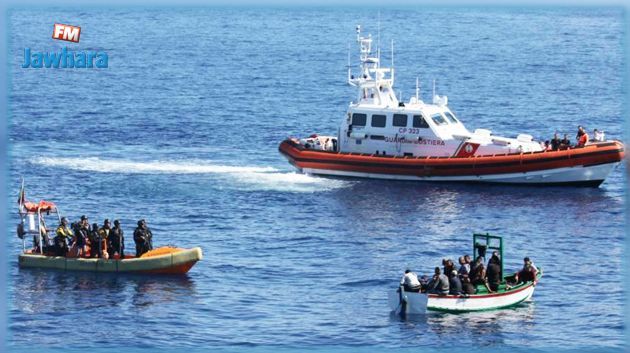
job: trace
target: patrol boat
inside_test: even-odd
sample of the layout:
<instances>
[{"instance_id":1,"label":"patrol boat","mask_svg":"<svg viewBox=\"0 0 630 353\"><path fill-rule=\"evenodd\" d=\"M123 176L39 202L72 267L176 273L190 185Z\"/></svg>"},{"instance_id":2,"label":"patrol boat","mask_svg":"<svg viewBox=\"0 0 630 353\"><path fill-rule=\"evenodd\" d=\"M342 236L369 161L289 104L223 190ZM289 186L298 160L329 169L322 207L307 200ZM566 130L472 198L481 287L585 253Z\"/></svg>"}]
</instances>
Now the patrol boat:
<instances>
[{"instance_id":1,"label":"patrol boat","mask_svg":"<svg viewBox=\"0 0 630 353\"><path fill-rule=\"evenodd\" d=\"M537 283L542 277L542 268L538 268L536 280L515 284L510 287L509 282L514 282L515 274L504 276L503 263L503 238L487 234L473 234L473 250L474 258L481 256L486 259L486 252L490 250L499 252L501 263L501 275L502 281L497 291L489 293L484 285L477 285L475 295L444 295L405 291L403 286L388 293L388 302L392 312L399 315L414 314L425 314L429 312L441 312L458 313L496 310L514 307L524 302L531 301Z\"/></svg>"},{"instance_id":2,"label":"patrol boat","mask_svg":"<svg viewBox=\"0 0 630 353\"><path fill-rule=\"evenodd\" d=\"M599 186L624 156L624 145L618 141L597 141L578 147L564 146L558 150L549 151L529 134L520 134L514 138L497 136L487 129L468 130L448 106L448 97L435 95L435 82L431 103L423 102L419 95L419 86L416 80L416 95L407 102L400 101L394 90L393 44L392 49L392 63L390 68L381 66L380 50L373 56L371 35L363 36L357 25L357 41L360 51L360 75L354 76L348 68L348 83L358 89L356 102L351 102L336 136L311 135L305 138L288 138L280 143L279 150L298 171L308 174L351 177L431 181L473 182Z\"/></svg>"},{"instance_id":3,"label":"patrol boat","mask_svg":"<svg viewBox=\"0 0 630 353\"><path fill-rule=\"evenodd\" d=\"M61 223L61 214L57 205L53 202L44 200L37 202L26 201L23 180L18 199L18 211L20 218L20 222L17 227L17 235L22 241L22 252L18 257L18 265L22 268L33 268L52 269L66 271L83 271L117 273L159 274L178 275L187 273L202 257L202 250L198 247L187 249L168 246L156 248L138 257L127 255L123 258L90 258L78 257L70 252L65 256L56 256L54 249L48 245L49 229L46 225L46 218L52 218L57 222ZM35 249L26 249L26 235L31 235L36 243Z\"/></svg>"}]
</instances>

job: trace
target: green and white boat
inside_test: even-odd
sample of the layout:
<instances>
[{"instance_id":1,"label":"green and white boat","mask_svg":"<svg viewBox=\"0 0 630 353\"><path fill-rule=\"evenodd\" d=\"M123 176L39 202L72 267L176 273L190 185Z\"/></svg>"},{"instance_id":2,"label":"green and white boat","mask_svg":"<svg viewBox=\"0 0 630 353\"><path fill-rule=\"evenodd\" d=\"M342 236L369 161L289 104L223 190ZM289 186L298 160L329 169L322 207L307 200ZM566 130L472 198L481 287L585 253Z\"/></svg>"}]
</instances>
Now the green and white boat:
<instances>
[{"instance_id":1,"label":"green and white boat","mask_svg":"<svg viewBox=\"0 0 630 353\"><path fill-rule=\"evenodd\" d=\"M516 273L509 276L503 276L501 284L496 292L489 293L484 285L477 286L475 295L444 295L405 291L403 286L388 293L389 306L395 314L424 314L429 311L440 312L458 313L484 311L503 309L513 307L527 301L531 301L537 282L542 276L542 269L538 268L535 281L530 281L509 286L508 282L513 281ZM503 275L503 241L502 237L486 234L473 234L473 253L476 257L480 255L484 257L486 250L499 251L501 259L501 271Z\"/></svg>"}]
</instances>

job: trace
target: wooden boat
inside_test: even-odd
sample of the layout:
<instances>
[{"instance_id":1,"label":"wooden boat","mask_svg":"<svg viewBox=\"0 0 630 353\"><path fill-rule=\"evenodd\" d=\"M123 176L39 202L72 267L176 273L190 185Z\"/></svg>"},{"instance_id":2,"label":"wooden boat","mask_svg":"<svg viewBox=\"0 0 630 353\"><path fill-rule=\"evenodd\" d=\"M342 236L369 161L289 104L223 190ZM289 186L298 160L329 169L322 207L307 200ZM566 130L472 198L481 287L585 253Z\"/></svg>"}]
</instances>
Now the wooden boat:
<instances>
[{"instance_id":1,"label":"wooden boat","mask_svg":"<svg viewBox=\"0 0 630 353\"><path fill-rule=\"evenodd\" d=\"M21 268L35 268L54 269L68 271L81 271L127 273L162 274L185 274L194 266L196 262L202 259L202 250L198 247L186 249L167 246L154 249L138 257L128 255L123 258L91 258L72 256L70 251L66 256L55 256L54 251L50 251L50 247L47 240L48 232L46 225L46 218L51 216L61 223L61 214L56 204L50 201L30 202L26 200L23 180L18 200L18 211L21 221L18 225L17 231L18 237L22 239L23 250L18 259L18 263ZM35 249L26 249L25 241L27 235L33 235Z\"/></svg>"},{"instance_id":2,"label":"wooden boat","mask_svg":"<svg viewBox=\"0 0 630 353\"><path fill-rule=\"evenodd\" d=\"M514 275L504 277L503 281L496 292L489 293L483 285L477 287L476 295L445 295L431 294L424 292L406 292L403 286L388 293L388 301L391 311L396 314L424 314L428 312L439 312L458 313L496 310L514 307L524 302L531 300L538 280L542 278L542 269L538 269L537 280L517 284L509 287L506 283L514 279ZM474 253L478 253L479 249L483 249L485 257L485 249L492 250L498 250L502 260L503 245L502 238L485 234L474 234Z\"/></svg>"}]
</instances>

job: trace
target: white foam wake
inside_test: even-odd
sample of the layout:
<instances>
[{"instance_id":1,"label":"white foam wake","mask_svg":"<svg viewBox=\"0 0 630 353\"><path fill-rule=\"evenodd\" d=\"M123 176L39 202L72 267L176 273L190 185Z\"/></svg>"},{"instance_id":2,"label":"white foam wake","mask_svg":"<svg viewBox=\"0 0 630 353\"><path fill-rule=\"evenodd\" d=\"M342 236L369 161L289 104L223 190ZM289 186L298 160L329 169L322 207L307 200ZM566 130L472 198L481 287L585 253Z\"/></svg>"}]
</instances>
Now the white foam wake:
<instances>
[{"instance_id":1,"label":"white foam wake","mask_svg":"<svg viewBox=\"0 0 630 353\"><path fill-rule=\"evenodd\" d=\"M57 158L42 157L34 159L36 164L54 167L58 167L82 171L90 171L108 173L147 174L198 174L221 173L260 173L278 171L274 168L268 167L246 167L221 165L205 162L156 161L140 162L124 160L108 160L95 157L81 158Z\"/></svg>"},{"instance_id":2,"label":"white foam wake","mask_svg":"<svg viewBox=\"0 0 630 353\"><path fill-rule=\"evenodd\" d=\"M33 160L35 164L51 167L64 168L73 170L106 173L131 174L213 174L229 183L237 182L241 186L245 185L249 189L306 192L323 191L348 186L350 182L338 180L319 178L293 172L284 172L272 167L244 166L233 166L217 164L212 162L195 160L189 161L140 161L105 159L94 157L81 158L71 157L40 157Z\"/></svg>"}]
</instances>

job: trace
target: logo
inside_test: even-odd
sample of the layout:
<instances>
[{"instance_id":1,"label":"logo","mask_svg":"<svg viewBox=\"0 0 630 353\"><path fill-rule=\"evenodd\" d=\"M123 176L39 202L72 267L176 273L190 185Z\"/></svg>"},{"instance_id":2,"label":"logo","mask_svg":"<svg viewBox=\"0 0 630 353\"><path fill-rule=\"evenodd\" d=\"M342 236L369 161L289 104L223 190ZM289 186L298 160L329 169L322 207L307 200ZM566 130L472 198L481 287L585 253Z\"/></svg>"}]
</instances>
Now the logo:
<instances>
[{"instance_id":1,"label":"logo","mask_svg":"<svg viewBox=\"0 0 630 353\"><path fill-rule=\"evenodd\" d=\"M78 43L80 38L81 27L63 24L59 24L55 23L54 25L52 38L54 39L61 40Z\"/></svg>"},{"instance_id":2,"label":"logo","mask_svg":"<svg viewBox=\"0 0 630 353\"><path fill-rule=\"evenodd\" d=\"M466 153L470 153L473 152L473 146L469 144L468 143L465 147L465 149Z\"/></svg>"},{"instance_id":3,"label":"logo","mask_svg":"<svg viewBox=\"0 0 630 353\"><path fill-rule=\"evenodd\" d=\"M86 51L72 50L67 47L63 47L60 51L53 52L45 51L37 51L27 47L24 50L22 68L53 68L57 69L64 68L108 68L108 54L104 51ZM55 23L53 29L52 39L61 40L74 43L79 43L82 27Z\"/></svg>"}]
</instances>

